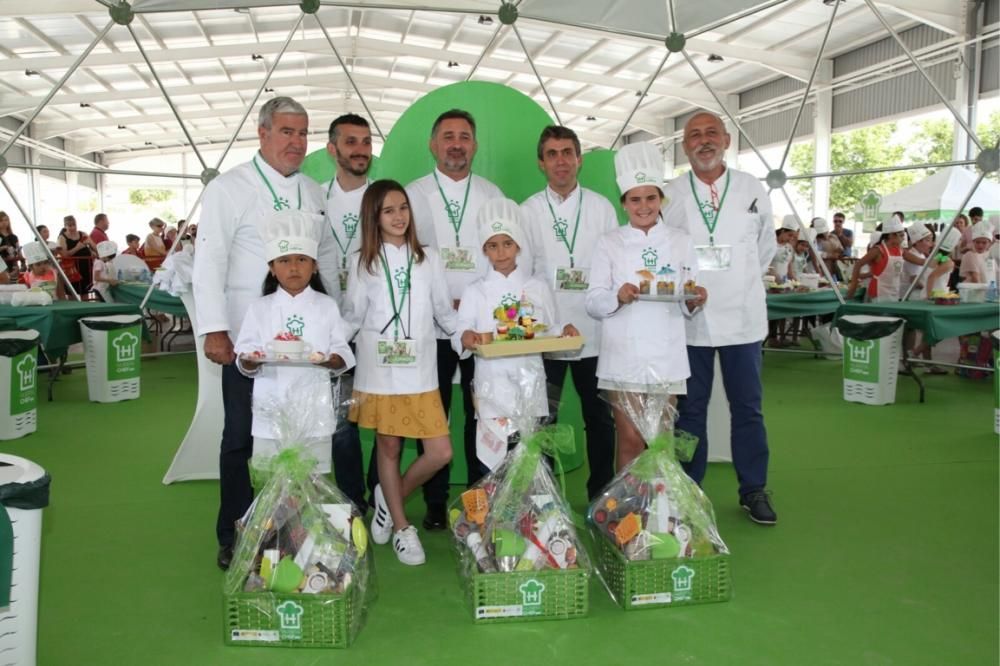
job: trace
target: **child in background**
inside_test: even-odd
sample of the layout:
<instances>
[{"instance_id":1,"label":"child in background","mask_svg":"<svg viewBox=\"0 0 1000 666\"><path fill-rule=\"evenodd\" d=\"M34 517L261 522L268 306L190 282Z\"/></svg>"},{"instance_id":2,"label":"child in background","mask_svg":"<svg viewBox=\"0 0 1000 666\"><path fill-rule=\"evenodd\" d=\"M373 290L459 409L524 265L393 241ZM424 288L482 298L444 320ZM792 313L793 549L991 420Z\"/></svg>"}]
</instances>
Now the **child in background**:
<instances>
[{"instance_id":1,"label":"child in background","mask_svg":"<svg viewBox=\"0 0 1000 666\"><path fill-rule=\"evenodd\" d=\"M987 275L986 259L992 242L992 229L990 223L981 221L972 227L972 250L964 253L962 257L959 275L963 282L974 283L987 283L989 279Z\"/></svg>"},{"instance_id":2,"label":"child in background","mask_svg":"<svg viewBox=\"0 0 1000 666\"><path fill-rule=\"evenodd\" d=\"M357 331L357 366L354 383L355 395L349 418L361 427L375 429L377 469L380 482L375 488L371 538L378 544L386 543L391 535L396 556L405 565L421 565L426 559L416 528L408 521L404 508L404 499L450 461L452 452L448 424L438 388L435 322L450 335L454 334L456 317L446 283L443 265L436 251L419 245L408 197L403 187L393 180L379 180L368 186L361 203L361 247L352 260L343 310L352 334ZM399 462L405 437L423 440L423 452L401 476Z\"/></svg>"},{"instance_id":3,"label":"child in background","mask_svg":"<svg viewBox=\"0 0 1000 666\"><path fill-rule=\"evenodd\" d=\"M787 280L792 280L796 279L793 262L795 252L794 248L796 232L800 227L794 215L785 215L781 227L776 231L777 249L768 269L768 274L774 276L779 284Z\"/></svg>"},{"instance_id":4,"label":"child in background","mask_svg":"<svg viewBox=\"0 0 1000 666\"><path fill-rule=\"evenodd\" d=\"M134 234L127 234L126 236L127 248L121 252L124 255L140 256L139 250L141 241L140 237Z\"/></svg>"},{"instance_id":5,"label":"child in background","mask_svg":"<svg viewBox=\"0 0 1000 666\"><path fill-rule=\"evenodd\" d=\"M871 278L868 285L867 296L869 301L878 302L897 302L902 294L901 290L903 270L902 244L905 234L905 229L901 218L895 215L882 225L879 244L873 247L855 264L848 289L847 298L852 299L856 290L862 269L871 265Z\"/></svg>"},{"instance_id":6,"label":"child in background","mask_svg":"<svg viewBox=\"0 0 1000 666\"><path fill-rule=\"evenodd\" d=\"M796 276L806 274L818 274L819 270L815 263L814 255L811 251L810 244L808 240L797 238L795 242L795 254L793 258L793 269Z\"/></svg>"},{"instance_id":7,"label":"child in background","mask_svg":"<svg viewBox=\"0 0 1000 666\"><path fill-rule=\"evenodd\" d=\"M461 298L455 334L452 339L452 347L464 359L483 342L483 332L496 334L499 323L495 311L531 304L534 320L545 324L554 330L560 329L554 295L546 282L529 275L531 269L519 267L517 262L525 237L517 204L509 199L492 199L484 203L477 216L480 242L492 268L486 276L478 279L466 287ZM489 359L480 357L475 358L474 389L476 393L477 456L485 474L499 465L516 436L509 418L519 394L532 397L533 416L543 418L549 415L545 373L541 352L510 357ZM571 323L560 328L563 336L578 336L579 332Z\"/></svg>"},{"instance_id":8,"label":"child in background","mask_svg":"<svg viewBox=\"0 0 1000 666\"><path fill-rule=\"evenodd\" d=\"M691 237L685 231L664 225L660 213L664 198L659 179L653 180L647 174L662 173L663 164L659 149L644 142L625 145L615 156L616 173L622 204L629 218L629 223L605 234L599 240L594 253L586 304L588 314L601 321L602 333L597 372L599 388L620 393L613 400L627 400L632 393L647 393L669 383L668 393L675 396L686 393L686 380L690 375L686 344L685 318L705 303L708 294L703 287L696 287L698 263ZM619 471L643 452L645 444L639 431L620 407L613 407L617 436L617 467ZM674 282L676 295L690 292L692 300L671 303L639 300L642 277L652 273L656 282Z\"/></svg>"},{"instance_id":9,"label":"child in background","mask_svg":"<svg viewBox=\"0 0 1000 666\"><path fill-rule=\"evenodd\" d=\"M820 260L824 262L831 276L841 280L844 278L840 273L837 261L843 254L843 247L838 238L832 231L830 223L821 217L814 217L811 221L811 226L815 235L815 250Z\"/></svg>"},{"instance_id":10,"label":"child in background","mask_svg":"<svg viewBox=\"0 0 1000 666\"><path fill-rule=\"evenodd\" d=\"M907 235L909 242L909 247L903 251L904 267L902 289L904 293L917 278L929 253L933 249L936 237L933 230L927 225L917 222L910 226L907 230ZM910 300L922 300L923 287L925 283L922 279L910 295Z\"/></svg>"},{"instance_id":11,"label":"child in background","mask_svg":"<svg viewBox=\"0 0 1000 666\"><path fill-rule=\"evenodd\" d=\"M103 301L109 303L114 302L111 292L111 287L118 284L116 273L113 261L117 253L117 244L112 241L103 241L97 244L97 253L98 257L93 264L93 282L94 288L100 295Z\"/></svg>"},{"instance_id":12,"label":"child in background","mask_svg":"<svg viewBox=\"0 0 1000 666\"><path fill-rule=\"evenodd\" d=\"M346 327L335 301L325 293L315 261L323 217L290 210L273 217L265 217L258 230L263 241L269 272L264 281L261 296L250 304L234 346L239 372L254 379L253 392L254 409L251 433L254 439L252 460L261 461L278 454L278 432L267 408L288 399L289 390L313 382L325 385L327 398L330 393L330 370L342 371L354 364L354 358L346 339ZM330 472L331 440L335 427L334 405L319 403L315 408L317 420L302 447L317 461L319 472ZM311 350L308 359L316 368L261 364L261 360L268 358L267 344L279 337L302 340ZM307 400L320 394L314 391L316 384L310 384L296 399Z\"/></svg>"},{"instance_id":13,"label":"child in background","mask_svg":"<svg viewBox=\"0 0 1000 666\"><path fill-rule=\"evenodd\" d=\"M41 289L49 293L54 300L62 300L66 298L64 288L44 248L40 242L34 242L23 245L22 250L28 270L24 275L24 281L30 289Z\"/></svg>"}]
</instances>

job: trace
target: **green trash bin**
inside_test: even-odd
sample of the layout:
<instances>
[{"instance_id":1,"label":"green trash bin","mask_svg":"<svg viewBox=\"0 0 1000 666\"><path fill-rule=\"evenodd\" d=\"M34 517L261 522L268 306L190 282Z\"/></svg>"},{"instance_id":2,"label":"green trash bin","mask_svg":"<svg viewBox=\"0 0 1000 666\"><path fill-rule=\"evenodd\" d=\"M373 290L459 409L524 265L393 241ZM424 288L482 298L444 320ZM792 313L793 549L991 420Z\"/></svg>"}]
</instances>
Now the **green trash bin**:
<instances>
[{"instance_id":1,"label":"green trash bin","mask_svg":"<svg viewBox=\"0 0 1000 666\"><path fill-rule=\"evenodd\" d=\"M861 315L845 315L837 320L837 327L844 339L843 358L843 398L847 401L873 405L894 404L899 364L902 351L903 319L894 317L884 317Z\"/></svg>"},{"instance_id":2,"label":"green trash bin","mask_svg":"<svg viewBox=\"0 0 1000 666\"><path fill-rule=\"evenodd\" d=\"M108 316L81 318L80 325L84 344L89 400L97 402L115 402L138 398L140 393L141 341L141 315L112 315Z\"/></svg>"},{"instance_id":3,"label":"green trash bin","mask_svg":"<svg viewBox=\"0 0 1000 666\"><path fill-rule=\"evenodd\" d=\"M0 441L20 438L36 431L37 427L37 360L39 333L34 330L0 330Z\"/></svg>"}]
</instances>

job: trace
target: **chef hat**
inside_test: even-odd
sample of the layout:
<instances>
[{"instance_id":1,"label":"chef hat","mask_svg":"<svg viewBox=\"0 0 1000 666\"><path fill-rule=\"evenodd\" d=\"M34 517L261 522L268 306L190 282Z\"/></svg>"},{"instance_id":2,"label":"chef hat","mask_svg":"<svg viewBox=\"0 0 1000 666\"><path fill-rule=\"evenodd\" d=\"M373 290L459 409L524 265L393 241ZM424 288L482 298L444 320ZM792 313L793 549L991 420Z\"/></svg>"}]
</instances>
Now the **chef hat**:
<instances>
[{"instance_id":1,"label":"chef hat","mask_svg":"<svg viewBox=\"0 0 1000 666\"><path fill-rule=\"evenodd\" d=\"M110 257L118 253L118 248L115 242L109 240L107 241L103 241L97 244L97 251L98 257L103 258Z\"/></svg>"},{"instance_id":2,"label":"chef hat","mask_svg":"<svg viewBox=\"0 0 1000 666\"><path fill-rule=\"evenodd\" d=\"M477 224L480 242L482 246L492 237L499 234L504 234L508 236L521 248L525 248L524 235L522 227L519 207L514 201L504 198L495 198L487 201L480 207L477 217Z\"/></svg>"},{"instance_id":3,"label":"chef hat","mask_svg":"<svg viewBox=\"0 0 1000 666\"><path fill-rule=\"evenodd\" d=\"M881 232L883 236L886 235L906 231L902 220L899 216L894 214L882 224L882 228Z\"/></svg>"},{"instance_id":4,"label":"chef hat","mask_svg":"<svg viewBox=\"0 0 1000 666\"><path fill-rule=\"evenodd\" d=\"M941 252L950 253L961 240L961 232L956 229L951 228L941 241L940 248Z\"/></svg>"},{"instance_id":5,"label":"chef hat","mask_svg":"<svg viewBox=\"0 0 1000 666\"><path fill-rule=\"evenodd\" d=\"M783 217L781 227L780 225L780 230L786 230L795 231L799 230L800 226L798 221L795 215L788 214Z\"/></svg>"},{"instance_id":6,"label":"chef hat","mask_svg":"<svg viewBox=\"0 0 1000 666\"><path fill-rule=\"evenodd\" d=\"M29 266L36 263L48 261L49 257L41 242L30 242L22 246L22 252L24 256L26 264Z\"/></svg>"},{"instance_id":7,"label":"chef hat","mask_svg":"<svg viewBox=\"0 0 1000 666\"><path fill-rule=\"evenodd\" d=\"M810 223L816 234L823 234L830 233L831 229L830 223L825 219L821 217L814 217Z\"/></svg>"},{"instance_id":8,"label":"chef hat","mask_svg":"<svg viewBox=\"0 0 1000 666\"><path fill-rule=\"evenodd\" d=\"M931 231L924 223L916 222L906 229L910 244L914 244L931 235Z\"/></svg>"},{"instance_id":9,"label":"chef hat","mask_svg":"<svg viewBox=\"0 0 1000 666\"><path fill-rule=\"evenodd\" d=\"M633 144L627 144L616 152L615 159L616 180L622 196L635 187L646 185L653 185L662 191L663 158L659 150L649 142L640 142Z\"/></svg>"},{"instance_id":10,"label":"chef hat","mask_svg":"<svg viewBox=\"0 0 1000 666\"><path fill-rule=\"evenodd\" d=\"M257 228L265 247L265 259L269 262L280 257L293 254L300 254L316 259L323 216L298 210L285 209L271 213L263 217Z\"/></svg>"},{"instance_id":11,"label":"chef hat","mask_svg":"<svg viewBox=\"0 0 1000 666\"><path fill-rule=\"evenodd\" d=\"M992 226L989 222L981 221L972 226L972 240L981 239L979 238L992 240L993 236L993 231Z\"/></svg>"},{"instance_id":12,"label":"chef hat","mask_svg":"<svg viewBox=\"0 0 1000 666\"><path fill-rule=\"evenodd\" d=\"M869 247L873 246L877 244L881 241L882 232L876 230L870 233L869 240Z\"/></svg>"}]
</instances>

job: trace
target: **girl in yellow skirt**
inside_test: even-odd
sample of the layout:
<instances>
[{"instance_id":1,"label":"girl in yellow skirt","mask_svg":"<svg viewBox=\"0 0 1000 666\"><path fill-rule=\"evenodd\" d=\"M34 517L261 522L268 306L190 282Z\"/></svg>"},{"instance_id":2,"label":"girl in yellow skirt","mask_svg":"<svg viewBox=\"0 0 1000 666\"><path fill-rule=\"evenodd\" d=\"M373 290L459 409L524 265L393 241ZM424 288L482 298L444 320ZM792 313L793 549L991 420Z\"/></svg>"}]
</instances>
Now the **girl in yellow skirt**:
<instances>
[{"instance_id":1,"label":"girl in yellow skirt","mask_svg":"<svg viewBox=\"0 0 1000 666\"><path fill-rule=\"evenodd\" d=\"M374 490L374 513L371 526L373 541L383 545L391 535L397 558L406 565L422 565L426 558L415 527L409 523L404 511L404 499L450 462L452 453L448 424L438 390L435 322L449 335L454 333L456 316L448 291L443 266L435 250L419 245L406 190L396 181L382 180L371 183L361 203L361 248L353 255L343 310L352 335L357 332L357 363L350 420L376 431L376 457L380 482ZM399 461L404 438L422 439L424 451L401 476Z\"/></svg>"}]
</instances>

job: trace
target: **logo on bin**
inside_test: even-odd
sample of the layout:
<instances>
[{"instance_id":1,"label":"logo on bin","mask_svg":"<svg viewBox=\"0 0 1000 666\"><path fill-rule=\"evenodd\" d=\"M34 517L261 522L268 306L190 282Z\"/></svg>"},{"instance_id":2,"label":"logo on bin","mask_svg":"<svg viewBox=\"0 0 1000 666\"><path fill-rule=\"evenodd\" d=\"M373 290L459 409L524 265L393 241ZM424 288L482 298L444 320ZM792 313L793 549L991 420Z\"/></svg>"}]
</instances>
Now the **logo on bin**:
<instances>
[{"instance_id":1,"label":"logo on bin","mask_svg":"<svg viewBox=\"0 0 1000 666\"><path fill-rule=\"evenodd\" d=\"M533 615L542 613L542 596L545 589L545 585L536 579L530 579L519 586L519 590L522 596L522 607L524 615Z\"/></svg>"},{"instance_id":2,"label":"logo on bin","mask_svg":"<svg viewBox=\"0 0 1000 666\"><path fill-rule=\"evenodd\" d=\"M853 380L877 383L879 379L879 352L877 340L858 340L851 338L845 338L845 351L844 378Z\"/></svg>"},{"instance_id":3,"label":"logo on bin","mask_svg":"<svg viewBox=\"0 0 1000 666\"><path fill-rule=\"evenodd\" d=\"M681 565L673 570L671 577L673 581L673 601L679 601L690 600L692 596L693 579L696 572L686 565Z\"/></svg>"},{"instance_id":4,"label":"logo on bin","mask_svg":"<svg viewBox=\"0 0 1000 666\"><path fill-rule=\"evenodd\" d=\"M35 408L37 400L36 379L37 362L35 356L37 350L33 348L11 359L11 363L13 370L11 374L10 396L10 414L15 415L27 412Z\"/></svg>"},{"instance_id":5,"label":"logo on bin","mask_svg":"<svg viewBox=\"0 0 1000 666\"><path fill-rule=\"evenodd\" d=\"M139 342L138 327L130 327L115 331L109 332L107 346L107 377L109 381L139 377Z\"/></svg>"},{"instance_id":6,"label":"logo on bin","mask_svg":"<svg viewBox=\"0 0 1000 666\"><path fill-rule=\"evenodd\" d=\"M302 628L301 619L305 609L295 601L287 600L275 608L279 616L280 620L279 634L281 640L301 640L302 636Z\"/></svg>"}]
</instances>

